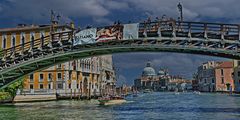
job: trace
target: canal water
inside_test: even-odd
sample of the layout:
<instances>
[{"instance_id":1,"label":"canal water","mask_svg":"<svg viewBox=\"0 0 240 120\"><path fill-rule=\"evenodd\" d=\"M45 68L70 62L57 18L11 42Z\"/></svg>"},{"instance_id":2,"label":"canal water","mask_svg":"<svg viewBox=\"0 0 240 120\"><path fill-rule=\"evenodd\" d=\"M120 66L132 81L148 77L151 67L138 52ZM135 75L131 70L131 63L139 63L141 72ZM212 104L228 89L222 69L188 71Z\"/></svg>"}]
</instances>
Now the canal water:
<instances>
[{"instance_id":1,"label":"canal water","mask_svg":"<svg viewBox=\"0 0 240 120\"><path fill-rule=\"evenodd\" d=\"M0 105L0 120L66 120L126 120L124 119L131 120L166 120L208 120L212 119L217 120L240 120L240 96L232 96L225 94L215 94L203 93L199 94L189 93L183 93L177 94L168 92L166 93L151 93L141 94L137 97L127 97L128 102L124 104L119 105L105 106L99 106L98 101L94 100L88 101L78 101L74 100L58 101L43 102L27 103L20 103L4 105Z\"/></svg>"}]
</instances>

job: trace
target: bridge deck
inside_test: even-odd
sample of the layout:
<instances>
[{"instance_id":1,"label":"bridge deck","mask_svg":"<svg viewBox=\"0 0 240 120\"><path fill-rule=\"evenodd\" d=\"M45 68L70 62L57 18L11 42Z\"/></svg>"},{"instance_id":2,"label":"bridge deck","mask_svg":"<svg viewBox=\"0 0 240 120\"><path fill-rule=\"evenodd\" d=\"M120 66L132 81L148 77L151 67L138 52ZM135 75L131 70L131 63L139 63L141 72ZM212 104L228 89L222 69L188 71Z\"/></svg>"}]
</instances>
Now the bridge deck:
<instances>
[{"instance_id":1,"label":"bridge deck","mask_svg":"<svg viewBox=\"0 0 240 120\"><path fill-rule=\"evenodd\" d=\"M104 49L109 48L120 47L125 47L132 48L127 50L128 51L134 50L134 48L144 51L149 51L160 50L160 48L176 51L176 49L182 50L185 49L184 52L193 51L198 54L202 53L208 55L219 56L233 58L240 58L239 50L240 46L239 42L240 38L240 26L236 24L222 24L212 23L190 22L179 22L173 20L165 21L145 22L139 24L139 34L138 39L130 39L128 40L116 39L105 42L100 42L91 44L77 45L73 45L74 36L73 31L69 31L65 32L55 33L49 36L32 41L7 49L3 50L3 56L0 60L0 83L0 87L10 83L18 78L31 72L37 70L47 67L48 63L43 57L49 58L49 60L53 60L54 55L60 54L63 56L71 53L77 50L80 51L82 50L91 51L92 56L93 55L103 54L99 53L90 50L92 49ZM46 65L40 65L38 61L34 64L26 64L30 61L36 60L41 58L42 61L46 62ZM108 52L102 52L105 53L113 53L115 50L108 49ZM119 27L121 25L114 25L115 27ZM62 56L55 56L55 59ZM16 73L9 74L8 72L14 72ZM117 52L122 52L118 48ZM26 66L21 66L23 64ZM53 63L56 64L57 62Z\"/></svg>"}]
</instances>

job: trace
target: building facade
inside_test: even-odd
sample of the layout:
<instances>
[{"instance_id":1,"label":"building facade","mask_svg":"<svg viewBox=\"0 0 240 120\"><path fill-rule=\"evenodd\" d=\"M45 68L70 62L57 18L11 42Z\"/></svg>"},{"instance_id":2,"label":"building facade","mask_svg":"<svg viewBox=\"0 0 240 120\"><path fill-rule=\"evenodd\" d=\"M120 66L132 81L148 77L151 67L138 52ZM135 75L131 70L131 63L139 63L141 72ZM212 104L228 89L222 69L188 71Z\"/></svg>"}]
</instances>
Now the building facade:
<instances>
[{"instance_id":1,"label":"building facade","mask_svg":"<svg viewBox=\"0 0 240 120\"><path fill-rule=\"evenodd\" d=\"M179 92L193 90L192 81L190 80L184 79L183 77L179 76L170 76L170 78L168 82L167 89L168 87L168 91L174 91Z\"/></svg>"},{"instance_id":2,"label":"building facade","mask_svg":"<svg viewBox=\"0 0 240 120\"><path fill-rule=\"evenodd\" d=\"M197 78L196 76L198 83L198 88L200 91L207 92L215 92L226 91L230 91L234 90L234 82L232 74L233 74L233 62L231 61L218 62L212 61L211 61L204 63L198 67Z\"/></svg>"},{"instance_id":3,"label":"building facade","mask_svg":"<svg viewBox=\"0 0 240 120\"><path fill-rule=\"evenodd\" d=\"M84 96L92 96L99 95L103 94L104 90L107 89L108 85L115 85L115 73L113 68L112 57L111 55L106 56L94 57L71 61L50 67L50 68L37 72L35 72L29 75L24 77L24 87L23 94L39 94L54 93L65 94L72 93ZM20 25L15 28L8 28L0 29L0 45L2 49L6 49L29 42L34 44L34 40L42 38L46 36L50 35L51 26L47 25L32 25L28 26L24 25ZM74 30L74 27L65 25L63 26L54 25L53 32L61 32Z\"/></svg>"},{"instance_id":4,"label":"building facade","mask_svg":"<svg viewBox=\"0 0 240 120\"><path fill-rule=\"evenodd\" d=\"M233 71L234 85L234 89L235 87L234 91L239 93L240 91L240 61L238 60L233 60L233 67L234 73Z\"/></svg>"},{"instance_id":5,"label":"building facade","mask_svg":"<svg viewBox=\"0 0 240 120\"><path fill-rule=\"evenodd\" d=\"M209 61L205 63L204 63L200 66L198 67L197 76L198 86L199 84L198 88L200 91L209 92L214 92L216 90L215 85L215 69L218 65L218 63L214 61Z\"/></svg>"}]
</instances>

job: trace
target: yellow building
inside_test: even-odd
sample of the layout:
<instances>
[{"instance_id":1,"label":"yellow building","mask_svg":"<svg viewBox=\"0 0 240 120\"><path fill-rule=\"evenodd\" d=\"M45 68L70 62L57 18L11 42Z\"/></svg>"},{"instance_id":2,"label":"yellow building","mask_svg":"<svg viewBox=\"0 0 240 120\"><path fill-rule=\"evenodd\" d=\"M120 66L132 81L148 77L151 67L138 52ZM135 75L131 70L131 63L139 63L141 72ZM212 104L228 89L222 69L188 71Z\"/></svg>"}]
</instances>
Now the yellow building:
<instances>
[{"instance_id":1,"label":"yellow building","mask_svg":"<svg viewBox=\"0 0 240 120\"><path fill-rule=\"evenodd\" d=\"M25 77L24 84L24 91L23 89L24 94L31 93L31 94L44 93L57 93L61 94L70 93L77 93L83 96L100 95L109 84L113 85L113 81L115 81L114 73L112 63L112 55L108 56L94 57L84 59L71 61L51 67L47 69L30 75ZM6 49L29 42L34 42L34 40L50 35L50 25L32 25L28 26L24 25L20 25L15 28L8 28L0 29L0 45L2 49ZM65 26L59 26L55 25L53 31L56 32L66 31L73 30L73 28L69 26L63 25ZM109 77L110 74L113 77Z\"/></svg>"},{"instance_id":2,"label":"yellow building","mask_svg":"<svg viewBox=\"0 0 240 120\"><path fill-rule=\"evenodd\" d=\"M34 40L39 39L46 36L49 36L51 27L50 25L28 25L20 24L15 28L6 28L0 29L0 46L2 49L6 49L23 44L29 42L33 42L34 44ZM24 88L29 89L46 89L48 88L55 89L54 84L52 88L49 84L50 82L48 81L56 80L56 78L63 78L63 72L57 72L58 69L59 71L59 66L55 66L48 69L47 70L51 69L51 72L46 71L38 72L35 73L29 76L26 76L24 82ZM60 26L58 25L54 25L54 27L53 32L68 31L72 30L74 29L69 26L65 25Z\"/></svg>"}]
</instances>

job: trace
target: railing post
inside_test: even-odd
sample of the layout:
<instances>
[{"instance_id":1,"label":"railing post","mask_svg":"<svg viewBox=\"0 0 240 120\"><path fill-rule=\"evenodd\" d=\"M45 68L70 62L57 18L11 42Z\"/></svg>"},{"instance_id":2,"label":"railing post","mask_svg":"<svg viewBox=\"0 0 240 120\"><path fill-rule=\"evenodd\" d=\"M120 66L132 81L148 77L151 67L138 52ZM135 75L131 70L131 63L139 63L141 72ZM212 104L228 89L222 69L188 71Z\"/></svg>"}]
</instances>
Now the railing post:
<instances>
[{"instance_id":1,"label":"railing post","mask_svg":"<svg viewBox=\"0 0 240 120\"><path fill-rule=\"evenodd\" d=\"M172 35L174 38L175 40L176 36L176 25L175 21L172 21Z\"/></svg>"},{"instance_id":2,"label":"railing post","mask_svg":"<svg viewBox=\"0 0 240 120\"><path fill-rule=\"evenodd\" d=\"M191 23L188 23L188 37L191 38Z\"/></svg>"},{"instance_id":3,"label":"railing post","mask_svg":"<svg viewBox=\"0 0 240 120\"><path fill-rule=\"evenodd\" d=\"M221 25L221 40L224 40L224 31L225 33L224 25Z\"/></svg>"},{"instance_id":4,"label":"railing post","mask_svg":"<svg viewBox=\"0 0 240 120\"><path fill-rule=\"evenodd\" d=\"M59 33L58 44L60 44L60 47L62 47L62 34L64 33Z\"/></svg>"},{"instance_id":5,"label":"railing post","mask_svg":"<svg viewBox=\"0 0 240 120\"><path fill-rule=\"evenodd\" d=\"M148 28L146 21L144 24L144 29L143 33L144 37L147 37L147 26Z\"/></svg>"},{"instance_id":6,"label":"railing post","mask_svg":"<svg viewBox=\"0 0 240 120\"><path fill-rule=\"evenodd\" d=\"M161 32L161 24L162 23L158 22L158 30L157 34L158 32L158 37L162 37Z\"/></svg>"},{"instance_id":7,"label":"railing post","mask_svg":"<svg viewBox=\"0 0 240 120\"><path fill-rule=\"evenodd\" d=\"M207 30L207 25L208 24L204 23L204 38L207 39L208 39Z\"/></svg>"}]
</instances>

